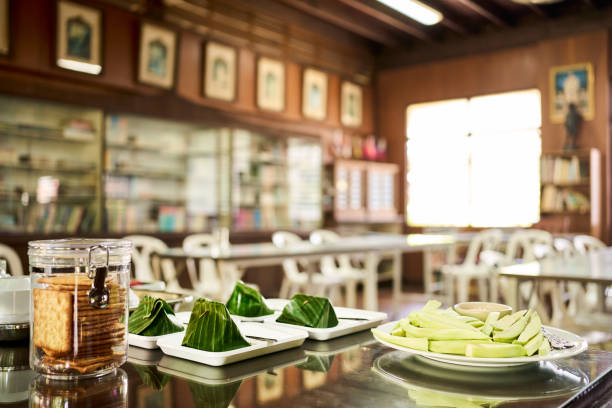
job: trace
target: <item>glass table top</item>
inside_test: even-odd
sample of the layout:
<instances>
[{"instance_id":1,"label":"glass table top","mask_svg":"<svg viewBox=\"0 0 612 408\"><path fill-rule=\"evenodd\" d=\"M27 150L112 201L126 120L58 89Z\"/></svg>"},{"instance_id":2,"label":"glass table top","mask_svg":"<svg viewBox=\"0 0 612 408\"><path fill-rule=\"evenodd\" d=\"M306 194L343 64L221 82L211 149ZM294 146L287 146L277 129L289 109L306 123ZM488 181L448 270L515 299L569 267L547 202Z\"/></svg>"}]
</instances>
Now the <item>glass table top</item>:
<instances>
[{"instance_id":1,"label":"glass table top","mask_svg":"<svg viewBox=\"0 0 612 408\"><path fill-rule=\"evenodd\" d=\"M154 351L130 347L126 364L115 374L92 380L75 382L49 381L26 370L0 371L0 406L28 406L163 407L232 407L236 408L265 407L558 407L612 368L612 352L592 349L574 358L499 370L466 368L436 362L389 349L376 342L368 331L324 342L307 341L302 347L222 367L211 367L163 355L160 350ZM3 358L9 349L0 347Z\"/></svg>"}]
</instances>

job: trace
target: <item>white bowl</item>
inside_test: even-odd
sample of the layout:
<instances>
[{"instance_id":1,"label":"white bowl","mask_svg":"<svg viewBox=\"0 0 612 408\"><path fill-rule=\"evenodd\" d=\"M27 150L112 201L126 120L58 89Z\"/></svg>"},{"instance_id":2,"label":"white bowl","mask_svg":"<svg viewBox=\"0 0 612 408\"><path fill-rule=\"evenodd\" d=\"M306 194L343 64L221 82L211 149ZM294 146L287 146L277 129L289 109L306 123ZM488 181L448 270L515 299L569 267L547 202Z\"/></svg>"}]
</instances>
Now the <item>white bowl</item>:
<instances>
[{"instance_id":1,"label":"white bowl","mask_svg":"<svg viewBox=\"0 0 612 408\"><path fill-rule=\"evenodd\" d=\"M24 323L29 321L30 295L30 280L29 276L12 276L0 278L0 324Z\"/></svg>"}]
</instances>

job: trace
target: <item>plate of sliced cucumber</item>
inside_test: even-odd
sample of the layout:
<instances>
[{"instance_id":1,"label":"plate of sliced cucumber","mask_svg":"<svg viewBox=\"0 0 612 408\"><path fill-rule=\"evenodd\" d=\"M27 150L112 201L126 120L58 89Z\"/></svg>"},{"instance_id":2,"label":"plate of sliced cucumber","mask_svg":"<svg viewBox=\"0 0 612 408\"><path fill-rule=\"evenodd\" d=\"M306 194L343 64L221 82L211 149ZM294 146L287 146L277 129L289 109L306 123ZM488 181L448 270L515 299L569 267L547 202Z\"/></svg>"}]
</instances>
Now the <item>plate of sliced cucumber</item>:
<instances>
[{"instance_id":1,"label":"plate of sliced cucumber","mask_svg":"<svg viewBox=\"0 0 612 408\"><path fill-rule=\"evenodd\" d=\"M414 311L407 317L401 320L384 324L372 330L377 341L392 348L443 362L476 367L508 367L544 361L565 359L583 353L588 347L585 339L573 333L560 329L542 325L537 312L530 310L521 310L500 318L498 312L490 312L485 322L470 316L463 316L451 309L442 309L438 301L429 301L422 310Z\"/></svg>"}]
</instances>

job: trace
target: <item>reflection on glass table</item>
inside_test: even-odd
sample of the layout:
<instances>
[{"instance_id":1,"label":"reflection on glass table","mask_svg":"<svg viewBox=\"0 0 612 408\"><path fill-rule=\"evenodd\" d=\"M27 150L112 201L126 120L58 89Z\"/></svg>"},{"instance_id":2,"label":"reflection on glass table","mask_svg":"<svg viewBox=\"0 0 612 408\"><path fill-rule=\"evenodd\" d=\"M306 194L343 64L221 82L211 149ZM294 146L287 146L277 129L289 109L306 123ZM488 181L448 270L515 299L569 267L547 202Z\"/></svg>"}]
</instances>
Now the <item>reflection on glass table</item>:
<instances>
[{"instance_id":1,"label":"reflection on glass table","mask_svg":"<svg viewBox=\"0 0 612 408\"><path fill-rule=\"evenodd\" d=\"M527 400L548 399L570 395L577 392L589 383L588 377L581 369L573 367L570 363L561 361L557 362L548 361L515 367L499 368L488 368L464 366L439 362L419 356L412 356L396 351L385 354L374 361L372 370L386 379L401 385L407 389L409 397L419 406L452 407L467 407L496 406L504 402Z\"/></svg>"}]
</instances>

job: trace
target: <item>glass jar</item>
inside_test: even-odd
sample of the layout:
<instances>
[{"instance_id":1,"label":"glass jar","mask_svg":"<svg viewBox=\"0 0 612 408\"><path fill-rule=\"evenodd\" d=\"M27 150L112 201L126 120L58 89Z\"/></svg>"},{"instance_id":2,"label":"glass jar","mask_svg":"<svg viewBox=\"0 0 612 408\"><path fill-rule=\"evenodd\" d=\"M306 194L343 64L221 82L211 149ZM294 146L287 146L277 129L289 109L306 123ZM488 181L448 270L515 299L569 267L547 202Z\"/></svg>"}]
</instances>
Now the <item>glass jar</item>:
<instances>
[{"instance_id":1,"label":"glass jar","mask_svg":"<svg viewBox=\"0 0 612 408\"><path fill-rule=\"evenodd\" d=\"M131 242L126 240L98 239L62 239L29 242L28 256L32 292L30 308L30 365L36 372L59 378L92 377L106 374L123 364L126 360L127 349L128 293L131 262Z\"/></svg>"}]
</instances>

